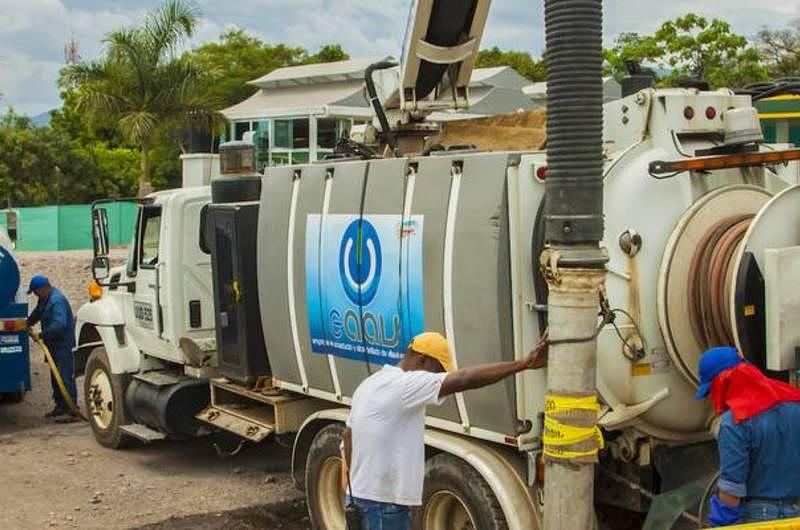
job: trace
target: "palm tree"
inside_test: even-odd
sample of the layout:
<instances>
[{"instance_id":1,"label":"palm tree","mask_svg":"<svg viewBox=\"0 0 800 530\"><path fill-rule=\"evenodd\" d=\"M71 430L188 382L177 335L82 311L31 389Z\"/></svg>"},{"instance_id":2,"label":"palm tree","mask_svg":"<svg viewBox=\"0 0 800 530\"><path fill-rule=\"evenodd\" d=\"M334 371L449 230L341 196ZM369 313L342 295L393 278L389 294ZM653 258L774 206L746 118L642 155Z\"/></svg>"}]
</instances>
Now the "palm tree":
<instances>
[{"instance_id":1,"label":"palm tree","mask_svg":"<svg viewBox=\"0 0 800 530\"><path fill-rule=\"evenodd\" d=\"M148 14L141 26L116 30L105 36L106 53L100 60L80 63L69 67L64 72L62 84L76 88L79 107L95 124L114 126L125 139L138 146L141 152L139 195L151 192L149 155L157 132L184 128L189 118L196 124L198 116L207 117L205 123L210 123L214 116L214 104L201 95L199 71L188 57L179 55L180 49L187 39L193 36L199 21L199 12L195 4L184 0L167 0L163 6Z\"/></svg>"}]
</instances>

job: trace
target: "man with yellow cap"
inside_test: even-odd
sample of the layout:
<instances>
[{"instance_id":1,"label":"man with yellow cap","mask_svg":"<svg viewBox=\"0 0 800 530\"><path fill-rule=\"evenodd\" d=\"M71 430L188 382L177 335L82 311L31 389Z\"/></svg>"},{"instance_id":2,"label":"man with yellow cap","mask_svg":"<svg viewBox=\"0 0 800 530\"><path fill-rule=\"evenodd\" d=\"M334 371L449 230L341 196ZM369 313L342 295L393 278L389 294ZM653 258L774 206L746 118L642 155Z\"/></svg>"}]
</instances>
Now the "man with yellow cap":
<instances>
[{"instance_id":1,"label":"man with yellow cap","mask_svg":"<svg viewBox=\"0 0 800 530\"><path fill-rule=\"evenodd\" d=\"M542 339L533 351L524 359L473 366L455 371L447 340L440 333L426 332L415 337L411 342L403 359L397 366L387 365L363 381L354 394L343 445L345 460L349 465L350 494L361 515L361 530L408 530L411 526L410 507L421 505L425 462L424 432L426 405L442 404L444 398L452 394L491 385L523 370L541 368L545 363L546 337Z\"/></svg>"}]
</instances>

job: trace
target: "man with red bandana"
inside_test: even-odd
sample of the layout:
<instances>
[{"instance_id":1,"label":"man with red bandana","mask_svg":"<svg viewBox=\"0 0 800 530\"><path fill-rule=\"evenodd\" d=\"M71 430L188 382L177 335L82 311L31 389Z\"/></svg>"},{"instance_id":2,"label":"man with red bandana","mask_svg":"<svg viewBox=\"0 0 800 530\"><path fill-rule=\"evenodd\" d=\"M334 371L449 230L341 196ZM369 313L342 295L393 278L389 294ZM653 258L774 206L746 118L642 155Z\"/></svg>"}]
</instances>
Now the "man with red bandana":
<instances>
[{"instance_id":1,"label":"man with red bandana","mask_svg":"<svg viewBox=\"0 0 800 530\"><path fill-rule=\"evenodd\" d=\"M716 413L721 415L718 443L720 458L720 476L717 493L712 496L708 519L711 526L723 526L741 523L782 519L800 516L800 390L790 385L767 377L749 363L733 347L717 347L705 352L699 362L701 384L696 394L697 400L710 396Z\"/></svg>"}]
</instances>

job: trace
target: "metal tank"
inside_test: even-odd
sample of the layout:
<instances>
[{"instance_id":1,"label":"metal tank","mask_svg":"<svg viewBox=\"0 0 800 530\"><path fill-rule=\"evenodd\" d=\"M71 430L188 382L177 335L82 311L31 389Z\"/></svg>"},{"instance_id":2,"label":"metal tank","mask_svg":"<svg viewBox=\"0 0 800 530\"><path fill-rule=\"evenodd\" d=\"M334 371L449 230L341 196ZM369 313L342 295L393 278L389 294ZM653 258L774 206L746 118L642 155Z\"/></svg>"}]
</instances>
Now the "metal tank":
<instances>
[{"instance_id":1,"label":"metal tank","mask_svg":"<svg viewBox=\"0 0 800 530\"><path fill-rule=\"evenodd\" d=\"M0 400L15 402L23 399L24 392L31 389L29 350L26 319L28 314L28 306L21 283L21 271L12 251L13 245L4 228L0 227Z\"/></svg>"},{"instance_id":2,"label":"metal tank","mask_svg":"<svg viewBox=\"0 0 800 530\"><path fill-rule=\"evenodd\" d=\"M382 364L397 362L411 337L422 330L438 330L447 335L459 366L511 359L525 355L541 334L546 310L546 290L538 264L544 237L541 214L547 172L545 152L464 152L404 158L337 162L268 169L262 183L258 228L259 303L270 367L277 386L345 405L359 383ZM623 430L631 441L644 437L660 442L685 443L708 439L709 408L694 400L696 359L705 345L694 339L688 306L697 295L685 290L698 236L726 218L763 212L771 196L797 182L796 163L684 173L664 179L652 172L652 162L686 159L723 142L723 112L751 107L749 98L726 91L702 92L692 89L646 90L605 106L605 205L609 276L606 297L617 319L603 328L598 339L598 389L605 406L600 423L607 430ZM541 434L545 387L545 370L524 373L493 386L449 398L443 406L429 409L429 425L525 449L535 448ZM732 339L738 344L753 335L737 322L736 312L744 309L736 285L750 236L734 242L720 286L729 296L722 301ZM779 240L780 246L800 245L800 234L792 231Z\"/></svg>"}]
</instances>

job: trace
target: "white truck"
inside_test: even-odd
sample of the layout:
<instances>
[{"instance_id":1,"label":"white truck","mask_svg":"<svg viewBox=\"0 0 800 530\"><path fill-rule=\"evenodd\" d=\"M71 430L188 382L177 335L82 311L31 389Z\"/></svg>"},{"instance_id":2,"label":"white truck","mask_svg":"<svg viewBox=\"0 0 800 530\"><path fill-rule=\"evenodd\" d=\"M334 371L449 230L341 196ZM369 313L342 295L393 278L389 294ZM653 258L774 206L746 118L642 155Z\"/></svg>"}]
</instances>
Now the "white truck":
<instances>
[{"instance_id":1,"label":"white truck","mask_svg":"<svg viewBox=\"0 0 800 530\"><path fill-rule=\"evenodd\" d=\"M256 176L250 146L230 144L221 151L222 175L207 185L156 193L143 202L126 266L109 268L103 205L94 209L95 276L104 285L102 294L77 312L76 366L85 373L86 406L97 441L108 447L122 447L131 441L200 435L219 428L254 443L289 434L294 439L292 466L297 485L306 490L312 525L320 529L343 529L339 442L353 390L378 365L398 360L411 336L427 328L445 332L459 365L519 358L539 339L546 324L547 287L538 262L544 243L542 212L548 167L546 151L480 151L480 146L416 154L422 126L413 118L468 96L458 68L471 69L489 2L478 2L464 24L470 39L424 46L421 35L439 16L431 0L412 14L406 57L399 72L400 117L394 156L370 155L366 145L347 150L354 156L307 165L271 168ZM647 493L661 493L705 476L715 468L715 449L709 429L713 415L707 405L694 400L697 355L724 336L757 364L787 378L798 368L794 352L800 338L789 324L797 319L800 293L791 284L800 270L799 150L762 145L759 125L749 97L722 90L645 88L604 106L606 247L609 253L606 299L617 317L598 334L597 387L603 406L599 423L607 437L596 488L597 502L643 512L651 505ZM428 412L426 488L420 518L425 529L473 528L483 530L540 528L544 501L542 451L545 374L542 370L523 374L487 389L459 394ZM450 101L419 66L426 58L452 62ZM186 162L204 165L204 177L214 176L209 157L195 156Z\"/></svg>"}]
</instances>

